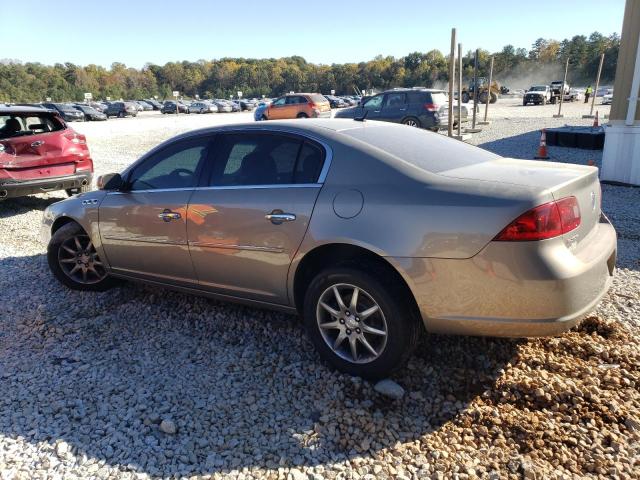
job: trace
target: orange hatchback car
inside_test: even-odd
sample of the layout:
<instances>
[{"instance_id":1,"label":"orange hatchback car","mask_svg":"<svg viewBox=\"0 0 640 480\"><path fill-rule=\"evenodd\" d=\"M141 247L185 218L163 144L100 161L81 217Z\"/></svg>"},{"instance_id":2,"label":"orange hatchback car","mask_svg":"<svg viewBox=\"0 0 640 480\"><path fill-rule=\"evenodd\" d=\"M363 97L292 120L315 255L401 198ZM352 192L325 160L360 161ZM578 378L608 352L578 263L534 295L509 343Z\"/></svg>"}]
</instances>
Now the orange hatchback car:
<instances>
[{"instance_id":1,"label":"orange hatchback car","mask_svg":"<svg viewBox=\"0 0 640 480\"><path fill-rule=\"evenodd\" d=\"M270 105L264 111L262 120L286 119L303 118L331 118L331 110L329 101L322 95L317 93L296 93L294 94L288 94L274 99Z\"/></svg>"}]
</instances>

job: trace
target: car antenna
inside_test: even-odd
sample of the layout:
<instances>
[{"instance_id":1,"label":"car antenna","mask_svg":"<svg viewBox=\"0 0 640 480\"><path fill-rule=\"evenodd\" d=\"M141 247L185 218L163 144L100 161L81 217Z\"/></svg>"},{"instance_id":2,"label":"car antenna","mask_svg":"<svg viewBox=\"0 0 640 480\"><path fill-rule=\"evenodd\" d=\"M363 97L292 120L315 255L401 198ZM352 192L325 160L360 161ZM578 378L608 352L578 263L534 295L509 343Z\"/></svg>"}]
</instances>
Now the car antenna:
<instances>
[{"instance_id":1,"label":"car antenna","mask_svg":"<svg viewBox=\"0 0 640 480\"><path fill-rule=\"evenodd\" d=\"M354 117L355 122L356 121L363 122L365 121L368 114L368 110L365 110L365 111L362 116L358 117Z\"/></svg>"}]
</instances>

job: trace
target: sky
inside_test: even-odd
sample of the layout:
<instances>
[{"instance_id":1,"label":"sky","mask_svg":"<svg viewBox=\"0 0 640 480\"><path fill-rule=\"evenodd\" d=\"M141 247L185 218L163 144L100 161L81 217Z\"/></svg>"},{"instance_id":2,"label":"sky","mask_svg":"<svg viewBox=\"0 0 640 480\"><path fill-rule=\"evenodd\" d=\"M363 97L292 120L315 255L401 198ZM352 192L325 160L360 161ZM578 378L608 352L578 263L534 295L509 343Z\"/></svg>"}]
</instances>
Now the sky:
<instances>
[{"instance_id":1,"label":"sky","mask_svg":"<svg viewBox=\"0 0 640 480\"><path fill-rule=\"evenodd\" d=\"M538 37L560 40L581 34L587 36L594 31L607 35L621 31L625 0L547 0L437 1L325 0L321 2L282 0L260 1L256 0L228 1L183 0L170 2L161 0L0 0L0 59L14 59L48 64L71 62L80 65L96 64L106 66L118 61L138 69L148 62L162 65L170 61L209 59L226 57L271 58L299 55L311 62L324 64L367 61L379 54L400 57L412 52L438 49L445 53L449 52L451 28L456 26L464 51L481 48L494 52L508 44L529 49ZM459 6L460 16L452 9Z\"/></svg>"}]
</instances>

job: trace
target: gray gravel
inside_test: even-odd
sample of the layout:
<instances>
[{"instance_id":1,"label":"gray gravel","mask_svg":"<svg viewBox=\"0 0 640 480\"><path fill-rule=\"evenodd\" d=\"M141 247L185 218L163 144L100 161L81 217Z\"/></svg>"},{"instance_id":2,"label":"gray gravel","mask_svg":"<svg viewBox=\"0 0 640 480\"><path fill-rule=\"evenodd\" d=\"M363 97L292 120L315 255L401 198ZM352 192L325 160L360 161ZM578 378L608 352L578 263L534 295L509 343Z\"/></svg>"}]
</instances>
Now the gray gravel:
<instances>
[{"instance_id":1,"label":"gray gravel","mask_svg":"<svg viewBox=\"0 0 640 480\"><path fill-rule=\"evenodd\" d=\"M406 368L392 379L405 391L396 401L378 393L370 383L334 372L321 364L295 318L133 284L101 294L71 292L57 284L49 274L38 230L43 209L61 194L41 195L0 203L0 285L0 478L148 478L152 477L313 479L534 478L636 478L640 467L640 370L640 189L604 186L603 207L616 226L620 237L618 267L612 290L583 324L572 331L551 339L513 340L436 336L427 337ZM180 132L213 123L249 120L249 114L183 116L177 119L148 114L143 117L76 126L88 135L98 174L118 170L156 143ZM475 144L519 158L530 158L537 144L537 130L560 122L550 118L502 118L471 140ZM585 163L594 152L551 148L552 159ZM547 112L528 106L529 112Z\"/></svg>"}]
</instances>

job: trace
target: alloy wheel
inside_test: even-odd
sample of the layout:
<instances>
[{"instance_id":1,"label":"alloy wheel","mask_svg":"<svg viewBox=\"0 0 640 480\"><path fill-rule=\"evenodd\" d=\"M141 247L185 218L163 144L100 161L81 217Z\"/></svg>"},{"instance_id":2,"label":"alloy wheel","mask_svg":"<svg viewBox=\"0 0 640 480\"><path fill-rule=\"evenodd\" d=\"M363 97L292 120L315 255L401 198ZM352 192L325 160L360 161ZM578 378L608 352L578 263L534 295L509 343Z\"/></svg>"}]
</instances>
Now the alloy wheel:
<instances>
[{"instance_id":1,"label":"alloy wheel","mask_svg":"<svg viewBox=\"0 0 640 480\"><path fill-rule=\"evenodd\" d=\"M386 346L388 335L387 323L382 309L371 295L361 288L350 284L339 283L331 286L324 291L318 301L316 311L317 323L321 334L328 347L337 355L348 362L362 364L371 362L380 357Z\"/></svg>"},{"instance_id":2,"label":"alloy wheel","mask_svg":"<svg viewBox=\"0 0 640 480\"><path fill-rule=\"evenodd\" d=\"M417 127L418 125L416 121L412 119L409 119L404 122L405 125L413 127Z\"/></svg>"},{"instance_id":3,"label":"alloy wheel","mask_svg":"<svg viewBox=\"0 0 640 480\"><path fill-rule=\"evenodd\" d=\"M61 245L58 251L58 263L63 272L73 281L83 284L93 284L98 283L104 279L107 275L106 270L97 253L90 239L87 235L75 235L65 240Z\"/></svg>"}]
</instances>

